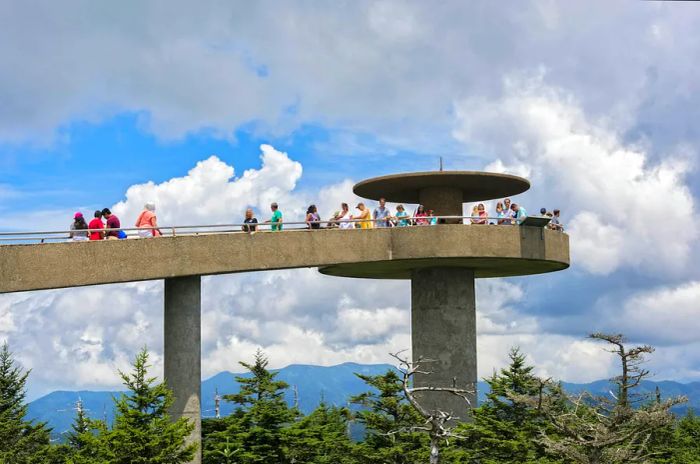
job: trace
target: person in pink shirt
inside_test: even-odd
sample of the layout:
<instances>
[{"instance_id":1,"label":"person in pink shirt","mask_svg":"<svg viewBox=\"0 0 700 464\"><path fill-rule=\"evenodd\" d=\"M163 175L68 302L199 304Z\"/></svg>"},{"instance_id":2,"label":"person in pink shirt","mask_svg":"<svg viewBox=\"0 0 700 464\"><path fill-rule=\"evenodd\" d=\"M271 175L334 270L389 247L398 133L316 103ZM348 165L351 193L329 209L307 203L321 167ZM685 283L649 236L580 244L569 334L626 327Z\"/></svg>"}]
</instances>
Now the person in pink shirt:
<instances>
[{"instance_id":1,"label":"person in pink shirt","mask_svg":"<svg viewBox=\"0 0 700 464\"><path fill-rule=\"evenodd\" d=\"M414 215L416 225L429 225L428 213L425 211L425 207L422 205L418 205L418 206Z\"/></svg>"},{"instance_id":2,"label":"person in pink shirt","mask_svg":"<svg viewBox=\"0 0 700 464\"><path fill-rule=\"evenodd\" d=\"M488 224L488 213L485 209L485 207L483 203L479 203L477 209L480 220L479 220L478 224Z\"/></svg>"},{"instance_id":3,"label":"person in pink shirt","mask_svg":"<svg viewBox=\"0 0 700 464\"><path fill-rule=\"evenodd\" d=\"M144 209L140 214L136 222L135 226L140 229L138 235L143 238L161 236L162 234L158 228L156 215L155 214L155 205L152 201L145 204Z\"/></svg>"}]
</instances>

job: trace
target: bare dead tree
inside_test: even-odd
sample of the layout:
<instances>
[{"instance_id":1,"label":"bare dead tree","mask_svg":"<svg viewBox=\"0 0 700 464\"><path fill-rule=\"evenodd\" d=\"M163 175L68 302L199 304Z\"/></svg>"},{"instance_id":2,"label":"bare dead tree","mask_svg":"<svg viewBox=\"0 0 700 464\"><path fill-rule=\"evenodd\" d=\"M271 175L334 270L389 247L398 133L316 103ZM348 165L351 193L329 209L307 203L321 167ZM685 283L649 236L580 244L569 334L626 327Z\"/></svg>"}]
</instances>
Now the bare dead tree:
<instances>
[{"instance_id":1,"label":"bare dead tree","mask_svg":"<svg viewBox=\"0 0 700 464\"><path fill-rule=\"evenodd\" d=\"M451 438L465 438L452 432L453 426L449 424L453 415L449 412L438 410L430 410L421 405L415 394L419 392L446 392L462 398L470 405L469 395L474 393L473 391L452 387L436 387L432 386L412 387L411 378L416 374L430 375L430 371L421 370L420 366L434 361L420 358L414 363L400 355L407 350L403 350L396 353L389 353L400 363L398 368L402 375L402 386L405 397L411 405L425 420L423 425L395 431L390 433L413 432L420 431L428 434L430 438L430 464L439 464L440 454L440 443L444 442L448 445Z\"/></svg>"},{"instance_id":2,"label":"bare dead tree","mask_svg":"<svg viewBox=\"0 0 700 464\"><path fill-rule=\"evenodd\" d=\"M646 362L644 355L653 353L655 350L652 346L646 345L639 346L628 349L625 345L627 341L622 334L615 334L593 333L588 338L607 342L614 347L606 351L616 354L619 358L621 365L621 371L619 375L611 379L618 387L617 406L622 409L629 409L633 404L643 400L645 398L630 398L630 391L639 385L642 380L651 373L641 365Z\"/></svg>"},{"instance_id":3,"label":"bare dead tree","mask_svg":"<svg viewBox=\"0 0 700 464\"><path fill-rule=\"evenodd\" d=\"M649 445L654 433L672 422L673 418L669 411L672 406L687 401L683 396L662 401L658 395L657 400L636 409L631 406L630 394L650 372L640 366L644 361L644 355L655 351L650 345L626 349L623 335L592 334L590 338L606 341L616 347L610 351L619 357L621 364L621 374L612 379L618 386L618 394L607 397L596 397L586 392L573 396L562 393L564 400L562 405L562 396L540 395L536 397L513 395L512 399L534 406L547 418L556 432L550 435L543 431L541 441L549 452L578 464L602 464L649 463L654 454ZM547 379L539 390L544 392L546 384L557 386Z\"/></svg>"}]
</instances>

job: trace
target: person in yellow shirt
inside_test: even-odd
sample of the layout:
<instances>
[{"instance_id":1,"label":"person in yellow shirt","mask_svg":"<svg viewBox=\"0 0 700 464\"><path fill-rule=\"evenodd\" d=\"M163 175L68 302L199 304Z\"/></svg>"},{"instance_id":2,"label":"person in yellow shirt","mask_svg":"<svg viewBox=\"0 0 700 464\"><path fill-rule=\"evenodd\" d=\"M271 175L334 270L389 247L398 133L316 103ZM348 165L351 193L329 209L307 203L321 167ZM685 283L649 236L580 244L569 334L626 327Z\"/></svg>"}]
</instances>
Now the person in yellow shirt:
<instances>
[{"instance_id":1,"label":"person in yellow shirt","mask_svg":"<svg viewBox=\"0 0 700 464\"><path fill-rule=\"evenodd\" d=\"M356 223L358 228L363 229L371 229L373 225L371 218L371 214L368 208L362 202L357 205L356 209L360 210L360 214L351 216L351 219L360 221Z\"/></svg>"}]
</instances>

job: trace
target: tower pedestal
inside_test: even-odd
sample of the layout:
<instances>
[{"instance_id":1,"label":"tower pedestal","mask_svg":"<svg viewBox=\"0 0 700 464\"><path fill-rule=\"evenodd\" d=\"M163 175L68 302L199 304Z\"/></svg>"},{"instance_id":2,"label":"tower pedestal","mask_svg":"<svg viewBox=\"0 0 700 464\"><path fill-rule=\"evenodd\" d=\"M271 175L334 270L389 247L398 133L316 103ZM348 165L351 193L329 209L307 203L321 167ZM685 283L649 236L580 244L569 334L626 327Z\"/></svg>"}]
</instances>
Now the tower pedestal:
<instances>
[{"instance_id":1,"label":"tower pedestal","mask_svg":"<svg viewBox=\"0 0 700 464\"><path fill-rule=\"evenodd\" d=\"M411 320L413 363L419 362L419 357L433 362L422 362L420 370L432 372L428 375L418 373L414 378L415 386L452 387L474 391L469 396L470 405L462 398L450 393L442 392L426 392L419 395L421 404L429 410L440 410L451 413L456 420L467 420L467 410L476 406L477 361L476 356L476 327L474 271L466 268L430 268L413 270L411 282Z\"/></svg>"},{"instance_id":2,"label":"tower pedestal","mask_svg":"<svg viewBox=\"0 0 700 464\"><path fill-rule=\"evenodd\" d=\"M173 391L174 401L170 413L173 420L184 417L190 420L195 426L188 440L189 443L196 443L198 448L191 464L201 464L201 285L201 276L165 278L164 305L164 376L168 387Z\"/></svg>"}]
</instances>

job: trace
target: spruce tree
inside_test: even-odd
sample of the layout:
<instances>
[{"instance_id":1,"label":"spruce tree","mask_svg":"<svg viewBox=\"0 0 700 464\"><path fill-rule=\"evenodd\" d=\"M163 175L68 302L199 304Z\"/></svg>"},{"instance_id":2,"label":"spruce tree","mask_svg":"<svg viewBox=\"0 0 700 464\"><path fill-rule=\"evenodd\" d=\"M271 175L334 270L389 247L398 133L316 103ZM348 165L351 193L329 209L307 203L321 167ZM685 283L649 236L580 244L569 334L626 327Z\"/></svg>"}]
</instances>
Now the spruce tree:
<instances>
[{"instance_id":1,"label":"spruce tree","mask_svg":"<svg viewBox=\"0 0 700 464\"><path fill-rule=\"evenodd\" d=\"M356 464L354 445L348 435L348 421L351 415L350 411L346 408L332 407L322 401L317 408L305 417L288 427L285 431L287 446L287 455L290 462L314 464Z\"/></svg>"},{"instance_id":2,"label":"spruce tree","mask_svg":"<svg viewBox=\"0 0 700 464\"><path fill-rule=\"evenodd\" d=\"M249 377L235 377L240 386L240 391L235 394L223 395L223 400L236 403L237 409L233 414L223 420L224 430L214 432L205 438L205 461L211 463L226 463L231 450L236 451L235 460L236 464L261 463L287 463L285 436L282 429L296 420L299 415L297 410L288 406L284 398L284 391L289 387L286 382L275 380L277 373L267 370L269 361L262 351L258 350L255 355L254 363L239 362L253 375Z\"/></svg>"},{"instance_id":3,"label":"spruce tree","mask_svg":"<svg viewBox=\"0 0 700 464\"><path fill-rule=\"evenodd\" d=\"M69 464L109 464L109 458L111 454L108 447L108 439L109 431L107 425L104 421L91 419L87 417L82 409L78 408L76 416L67 440L67 454L69 458L66 462Z\"/></svg>"},{"instance_id":4,"label":"spruce tree","mask_svg":"<svg viewBox=\"0 0 700 464\"><path fill-rule=\"evenodd\" d=\"M527 365L526 356L516 347L509 352L510 365L486 379L490 390L483 405L473 410L473 422L460 425L455 433L465 436L466 440L460 441L460 446L466 454L485 463L536 463L553 462L547 457L543 446L537 442L541 429L547 427L546 419L536 408L524 402L514 399L520 396L534 397L540 395L548 395L551 399L561 394L559 386L555 384L544 385L533 373L534 367Z\"/></svg>"},{"instance_id":5,"label":"spruce tree","mask_svg":"<svg viewBox=\"0 0 700 464\"><path fill-rule=\"evenodd\" d=\"M423 419L413 407L405 400L402 382L395 370L388 370L385 374L373 376L355 374L373 389L351 398L351 402L364 407L355 415L357 422L365 426L365 441L359 446L360 462L371 463L402 464L412 464L416 462L428 462L429 448L429 436L410 430L414 427L423 425Z\"/></svg>"},{"instance_id":6,"label":"spruce tree","mask_svg":"<svg viewBox=\"0 0 700 464\"><path fill-rule=\"evenodd\" d=\"M653 462L660 463L671 463L700 464L700 419L695 415L691 409L684 417L677 421L675 425L671 455L670 458L657 459Z\"/></svg>"},{"instance_id":7,"label":"spruce tree","mask_svg":"<svg viewBox=\"0 0 700 464\"><path fill-rule=\"evenodd\" d=\"M35 423L25 420L27 412L27 406L25 402L26 388L26 382L30 371L25 371L15 364L7 343L3 343L0 353L0 464L35 464L49 461L50 451L50 431L44 423Z\"/></svg>"},{"instance_id":8,"label":"spruce tree","mask_svg":"<svg viewBox=\"0 0 700 464\"><path fill-rule=\"evenodd\" d=\"M82 401L80 397L76 403L76 415L72 424L70 432L68 434L67 444L75 450L79 450L85 447L86 443L86 436L91 430L89 419L84 410Z\"/></svg>"},{"instance_id":9,"label":"spruce tree","mask_svg":"<svg viewBox=\"0 0 700 464\"><path fill-rule=\"evenodd\" d=\"M185 440L195 427L185 417L172 422L168 410L173 402L173 394L164 383L156 383L155 377L148 377L148 353L145 348L136 356L131 374L119 372L124 384L130 392L115 399L116 416L113 428L105 435L109 464L170 464L185 463L192 459L196 450L196 445L192 444L187 445Z\"/></svg>"}]
</instances>

